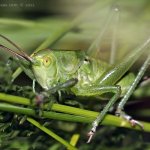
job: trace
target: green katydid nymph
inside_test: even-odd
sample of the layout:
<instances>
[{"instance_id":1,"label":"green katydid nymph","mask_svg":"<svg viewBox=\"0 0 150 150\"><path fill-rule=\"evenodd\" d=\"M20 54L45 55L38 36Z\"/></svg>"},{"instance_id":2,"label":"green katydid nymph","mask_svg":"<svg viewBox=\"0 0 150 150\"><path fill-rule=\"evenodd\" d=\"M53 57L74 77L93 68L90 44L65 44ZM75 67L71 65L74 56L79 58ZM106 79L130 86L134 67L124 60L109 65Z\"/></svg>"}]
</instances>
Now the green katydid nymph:
<instances>
[{"instance_id":1,"label":"green katydid nymph","mask_svg":"<svg viewBox=\"0 0 150 150\"><path fill-rule=\"evenodd\" d=\"M91 129L88 134L89 138L88 143L90 142L94 134L99 123L101 123L109 109L112 107L119 97L123 97L120 102L115 113L119 116L125 119L131 123L131 125L138 125L142 127L141 123L133 119L122 111L125 104L133 92L143 76L149 65L150 60L150 56L149 54L138 73L136 77L129 73L125 76L124 76L130 68L139 58L144 52L148 51L147 47L149 46L150 42L150 37L140 46L131 52L127 57L116 64L111 66L104 62L90 57L85 51L77 50L78 51L70 50L52 50L48 49L42 50L33 54L29 56L10 40L1 34L0 36L9 42L20 51L16 52L3 45L0 45L0 49L6 50L12 54L17 58L19 63L21 67L24 71L32 80L36 80L47 93L55 90L55 92L60 91L63 89L71 91L74 95L78 96L91 97L98 96L102 97L108 93L114 93L102 111L97 117L93 123Z\"/></svg>"}]
</instances>

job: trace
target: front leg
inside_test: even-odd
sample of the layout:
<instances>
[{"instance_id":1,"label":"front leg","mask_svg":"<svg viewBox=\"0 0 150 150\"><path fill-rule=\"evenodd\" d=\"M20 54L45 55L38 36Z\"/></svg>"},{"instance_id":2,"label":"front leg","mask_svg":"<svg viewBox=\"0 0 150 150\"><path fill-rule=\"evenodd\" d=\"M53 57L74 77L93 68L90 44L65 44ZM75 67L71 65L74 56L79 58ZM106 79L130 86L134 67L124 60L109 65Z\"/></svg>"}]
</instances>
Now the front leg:
<instances>
[{"instance_id":1,"label":"front leg","mask_svg":"<svg viewBox=\"0 0 150 150\"><path fill-rule=\"evenodd\" d=\"M72 78L68 80L63 83L60 83L56 85L56 86L51 88L48 90L47 91L47 92L54 93L58 91L63 89L70 88L77 84L78 80L77 78Z\"/></svg>"},{"instance_id":2,"label":"front leg","mask_svg":"<svg viewBox=\"0 0 150 150\"><path fill-rule=\"evenodd\" d=\"M35 95L36 94L34 103L34 107L35 105L37 109L35 110L38 115L41 116L42 116L43 112L43 109L44 103L48 102L48 110L50 110L52 105L53 104L55 100L54 93L59 92L59 91L64 89L69 88L75 85L78 81L76 78L72 78L66 81L67 82L57 84L55 87L53 87L46 91L43 91L39 93L35 92L35 90L34 91ZM33 83L33 89L35 89L35 80L34 82L33 80L34 85ZM50 99L51 101L48 100Z\"/></svg>"},{"instance_id":3,"label":"front leg","mask_svg":"<svg viewBox=\"0 0 150 150\"><path fill-rule=\"evenodd\" d=\"M39 106L43 105L44 99L47 98L48 98L53 94L60 91L61 90L69 88L75 85L76 83L77 85L78 80L76 78L72 78L66 81L67 82L57 84L56 86L49 89L49 90L38 93L36 93L36 104Z\"/></svg>"}]
</instances>

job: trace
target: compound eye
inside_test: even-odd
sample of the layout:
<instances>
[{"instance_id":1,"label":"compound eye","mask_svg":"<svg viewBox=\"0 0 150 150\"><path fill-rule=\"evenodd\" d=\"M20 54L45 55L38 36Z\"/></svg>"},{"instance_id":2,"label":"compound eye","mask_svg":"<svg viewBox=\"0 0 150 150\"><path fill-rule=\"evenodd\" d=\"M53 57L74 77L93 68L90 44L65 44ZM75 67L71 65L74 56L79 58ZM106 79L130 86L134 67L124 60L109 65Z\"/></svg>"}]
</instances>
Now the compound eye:
<instances>
[{"instance_id":1,"label":"compound eye","mask_svg":"<svg viewBox=\"0 0 150 150\"><path fill-rule=\"evenodd\" d=\"M43 62L44 66L48 67L51 63L51 58L47 56L43 57Z\"/></svg>"}]
</instances>

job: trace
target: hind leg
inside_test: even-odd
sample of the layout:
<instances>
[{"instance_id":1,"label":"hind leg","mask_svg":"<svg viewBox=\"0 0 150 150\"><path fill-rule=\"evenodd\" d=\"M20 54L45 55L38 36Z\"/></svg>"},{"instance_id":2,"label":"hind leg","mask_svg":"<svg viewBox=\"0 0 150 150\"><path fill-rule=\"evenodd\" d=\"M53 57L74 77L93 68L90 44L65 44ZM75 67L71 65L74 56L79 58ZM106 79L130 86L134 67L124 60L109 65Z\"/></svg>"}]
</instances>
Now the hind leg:
<instances>
[{"instance_id":1,"label":"hind leg","mask_svg":"<svg viewBox=\"0 0 150 150\"><path fill-rule=\"evenodd\" d=\"M130 122L132 126L138 125L139 126L143 129L143 125L139 122L136 120L135 120L130 116L126 114L123 110L124 110L124 106L129 99L132 94L140 81L143 76L145 72L148 68L150 61L150 55L149 55L144 63L140 69L134 81L128 91L122 99L119 104L116 111L116 115L121 117L122 118L123 118L129 122Z\"/></svg>"}]
</instances>

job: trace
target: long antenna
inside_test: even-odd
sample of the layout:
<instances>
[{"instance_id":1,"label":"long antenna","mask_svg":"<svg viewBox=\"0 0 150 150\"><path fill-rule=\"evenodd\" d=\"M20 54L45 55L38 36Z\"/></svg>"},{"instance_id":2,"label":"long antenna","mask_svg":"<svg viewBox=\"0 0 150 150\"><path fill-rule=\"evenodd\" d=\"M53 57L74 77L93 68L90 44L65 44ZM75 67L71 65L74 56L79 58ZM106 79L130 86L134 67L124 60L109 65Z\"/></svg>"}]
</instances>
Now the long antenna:
<instances>
[{"instance_id":1,"label":"long antenna","mask_svg":"<svg viewBox=\"0 0 150 150\"><path fill-rule=\"evenodd\" d=\"M6 40L6 41L10 43L16 48L18 49L16 50L19 50L21 52L21 54L17 53L18 52L15 52L12 50L2 45L0 46L7 50L13 53L14 55L16 53L16 55L20 55L21 56L22 53L22 55L22 57L26 58L31 61L30 55L29 57L22 49L9 39L3 35L0 34L0 38L1 37Z\"/></svg>"},{"instance_id":2,"label":"long antenna","mask_svg":"<svg viewBox=\"0 0 150 150\"><path fill-rule=\"evenodd\" d=\"M31 61L33 60L29 57L24 56L24 55L14 51L2 45L0 45L0 49L1 48L5 50L10 52L10 53L23 59L27 59L27 60Z\"/></svg>"}]
</instances>

